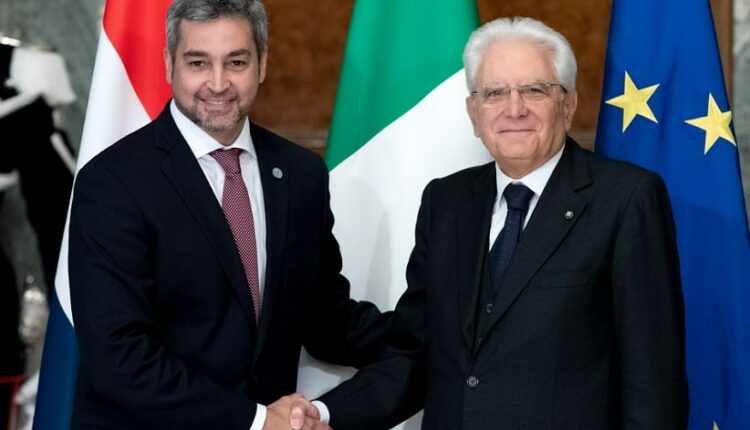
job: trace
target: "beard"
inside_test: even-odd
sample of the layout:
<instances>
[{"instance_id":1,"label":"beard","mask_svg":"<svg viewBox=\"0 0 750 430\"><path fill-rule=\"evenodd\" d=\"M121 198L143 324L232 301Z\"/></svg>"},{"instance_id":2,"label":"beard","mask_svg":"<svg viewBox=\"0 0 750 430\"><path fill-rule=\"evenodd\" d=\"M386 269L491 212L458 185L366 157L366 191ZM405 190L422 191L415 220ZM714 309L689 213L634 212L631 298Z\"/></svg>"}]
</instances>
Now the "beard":
<instances>
[{"instance_id":1,"label":"beard","mask_svg":"<svg viewBox=\"0 0 750 430\"><path fill-rule=\"evenodd\" d=\"M215 133L222 133L233 129L242 124L249 114L250 108L250 104L244 105L240 105L239 98L236 94L227 94L213 93L209 91L202 91L193 97L194 102L188 107L175 98L175 102L179 110L189 119L202 129L210 134ZM218 106L212 106L206 100L229 100L229 104Z\"/></svg>"}]
</instances>

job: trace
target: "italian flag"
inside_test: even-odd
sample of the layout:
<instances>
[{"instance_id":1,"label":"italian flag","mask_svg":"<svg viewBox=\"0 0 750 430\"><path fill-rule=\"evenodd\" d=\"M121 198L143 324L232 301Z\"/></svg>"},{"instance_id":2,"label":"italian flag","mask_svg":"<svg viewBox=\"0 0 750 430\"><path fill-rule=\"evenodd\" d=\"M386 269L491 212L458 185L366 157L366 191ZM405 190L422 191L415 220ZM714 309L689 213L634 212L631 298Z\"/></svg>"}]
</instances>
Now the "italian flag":
<instances>
[{"instance_id":1,"label":"italian flag","mask_svg":"<svg viewBox=\"0 0 750 430\"><path fill-rule=\"evenodd\" d=\"M468 95L462 65L462 52L470 34L479 24L474 0L357 0L354 6L328 144L326 160L331 171L331 205L336 220L334 231L342 250L345 276L352 282L352 297L375 302L382 309L392 309L406 288L405 270L414 241L414 228L422 190L431 179L447 175L463 168L487 162L490 158L482 143L475 137L465 107L465 99ZM303 354L300 376L300 389L310 397L315 397L353 374L353 370L326 366Z\"/></svg>"}]
</instances>

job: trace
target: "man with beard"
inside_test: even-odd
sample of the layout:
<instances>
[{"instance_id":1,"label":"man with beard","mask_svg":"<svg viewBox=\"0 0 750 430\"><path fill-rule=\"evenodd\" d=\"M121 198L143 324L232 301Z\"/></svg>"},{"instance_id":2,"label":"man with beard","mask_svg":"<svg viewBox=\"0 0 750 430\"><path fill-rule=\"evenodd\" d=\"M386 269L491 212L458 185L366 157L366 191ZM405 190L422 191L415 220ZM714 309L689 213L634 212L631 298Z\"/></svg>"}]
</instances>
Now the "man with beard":
<instances>
[{"instance_id":1,"label":"man with beard","mask_svg":"<svg viewBox=\"0 0 750 430\"><path fill-rule=\"evenodd\" d=\"M72 428L134 429L251 429L288 427L287 411L295 389L300 348L304 345L311 354L326 361L358 367L374 359L381 347L384 317L372 304L350 300L348 282L340 274L341 256L332 231L333 219L329 206L327 169L319 157L248 121L248 113L266 72L267 20L262 2L250 0L175 0L167 15L167 46L164 57L173 99L156 120L121 140L88 163L77 177L70 226L70 263L71 299L81 357Z\"/></svg>"}]
</instances>

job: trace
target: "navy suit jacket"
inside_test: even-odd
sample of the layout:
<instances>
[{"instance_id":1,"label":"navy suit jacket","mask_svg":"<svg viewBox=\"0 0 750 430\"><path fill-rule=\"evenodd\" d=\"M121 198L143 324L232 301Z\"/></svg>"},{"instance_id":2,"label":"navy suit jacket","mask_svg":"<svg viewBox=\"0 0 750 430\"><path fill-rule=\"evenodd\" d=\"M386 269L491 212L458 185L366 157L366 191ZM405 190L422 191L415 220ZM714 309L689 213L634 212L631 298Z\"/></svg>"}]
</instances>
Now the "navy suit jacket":
<instances>
[{"instance_id":1,"label":"navy suit jacket","mask_svg":"<svg viewBox=\"0 0 750 430\"><path fill-rule=\"evenodd\" d=\"M493 202L497 193L494 163L468 169L429 183L424 192L416 227L416 241L407 270L408 289L398 303L392 321L392 345L385 359L360 371L355 377L321 398L331 411L333 429L386 429L424 407L423 429L599 430L620 429L685 429L687 421L688 399L685 371L683 308L673 221L665 186L657 175L629 164L599 159L570 140L523 232L490 313L480 327L476 312L486 312L480 291L489 287L486 259Z\"/></svg>"},{"instance_id":2,"label":"navy suit jacket","mask_svg":"<svg viewBox=\"0 0 750 430\"><path fill-rule=\"evenodd\" d=\"M267 262L262 319L256 328L252 301L239 255L224 214L190 148L180 134L167 108L156 120L113 145L86 164L77 176L71 215L69 267L72 305L81 358L72 428L147 429L248 429L256 411L256 402L267 404L295 390L300 347L304 345L313 356L339 364L359 366L374 358L381 346L384 318L374 305L349 299L349 283L340 275L341 255L332 231L333 219L329 204L327 168L319 157L252 123L251 132L257 154L264 195L267 225ZM271 174L276 167L284 173L281 177Z\"/></svg>"}]
</instances>

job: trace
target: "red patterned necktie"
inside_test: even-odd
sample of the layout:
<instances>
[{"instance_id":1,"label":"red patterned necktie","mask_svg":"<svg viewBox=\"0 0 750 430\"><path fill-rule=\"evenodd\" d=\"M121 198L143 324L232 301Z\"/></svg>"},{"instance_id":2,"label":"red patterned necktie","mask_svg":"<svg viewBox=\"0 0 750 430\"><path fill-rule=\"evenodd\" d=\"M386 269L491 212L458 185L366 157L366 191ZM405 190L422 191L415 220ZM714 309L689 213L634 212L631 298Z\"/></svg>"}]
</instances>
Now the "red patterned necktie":
<instances>
[{"instance_id":1,"label":"red patterned necktie","mask_svg":"<svg viewBox=\"0 0 750 430\"><path fill-rule=\"evenodd\" d=\"M255 311L256 323L260 320L261 302L258 275L258 265L256 241L252 208L247 189L242 177L239 159L242 149L232 148L234 149L212 151L210 155L219 163L225 173L222 201L222 208L230 228L240 255L249 287Z\"/></svg>"}]
</instances>

